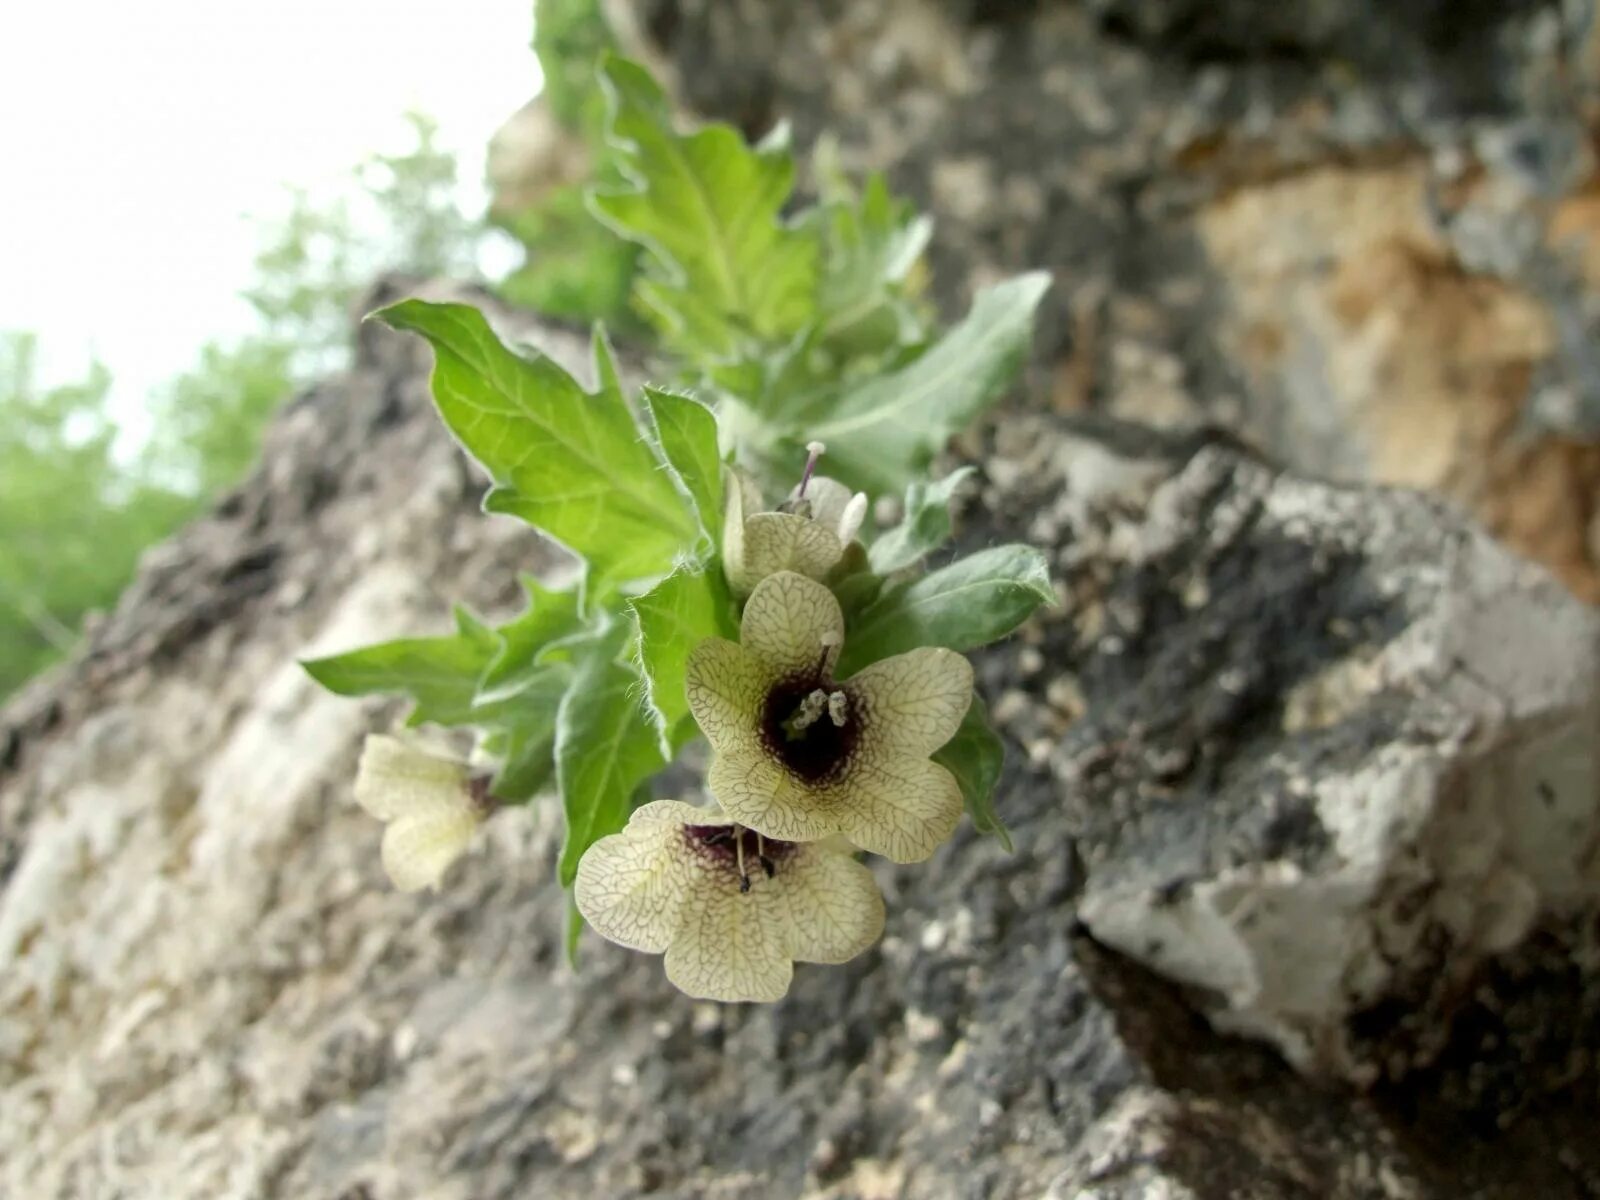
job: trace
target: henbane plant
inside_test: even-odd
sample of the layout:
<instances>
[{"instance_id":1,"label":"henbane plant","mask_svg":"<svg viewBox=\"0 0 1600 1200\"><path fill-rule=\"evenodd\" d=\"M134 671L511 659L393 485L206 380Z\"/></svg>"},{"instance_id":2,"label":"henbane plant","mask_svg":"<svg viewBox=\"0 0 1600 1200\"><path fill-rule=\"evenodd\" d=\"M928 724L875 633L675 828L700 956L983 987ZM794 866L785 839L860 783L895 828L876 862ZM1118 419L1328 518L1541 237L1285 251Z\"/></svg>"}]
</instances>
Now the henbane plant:
<instances>
[{"instance_id":1,"label":"henbane plant","mask_svg":"<svg viewBox=\"0 0 1600 1200\"><path fill-rule=\"evenodd\" d=\"M603 332L594 333L591 387L545 357L508 348L476 308L408 299L374 315L392 327L422 335L436 354L432 389L441 419L492 480L484 509L528 522L582 562L578 583L562 591L528 578L526 611L497 626L459 609L455 634L388 642L304 664L323 686L349 696L396 692L412 699L407 730L370 737L357 772L355 799L385 823L383 862L399 888L438 887L482 822L502 807L560 798L567 828L557 871L571 895L569 949L586 922L611 941L665 956L667 977L691 996L765 1002L783 996L795 962L842 962L873 944L884 926L883 902L861 853L910 864L928 860L963 817L1010 846L993 801L1002 755L963 653L1008 635L1053 594L1042 554L1024 545L995 546L928 568L951 536L950 500L967 469L935 481L927 475L940 450L1009 386L1024 355L1045 277L1026 274L980 294L966 318L941 334L919 292L919 260L930 226L874 177L858 191L821 163L816 204L796 208L793 157L781 135L752 147L726 125L680 130L661 91L638 65L611 58L600 69L610 103L609 136L629 184L590 195L593 212L645 254L634 304L658 337L663 384L628 392ZM704 795L657 797L654 782L664 767L703 740ZM462 757L421 741L430 726L471 730L474 750ZM899 502L900 520L878 531L870 518L886 496Z\"/></svg>"}]
</instances>

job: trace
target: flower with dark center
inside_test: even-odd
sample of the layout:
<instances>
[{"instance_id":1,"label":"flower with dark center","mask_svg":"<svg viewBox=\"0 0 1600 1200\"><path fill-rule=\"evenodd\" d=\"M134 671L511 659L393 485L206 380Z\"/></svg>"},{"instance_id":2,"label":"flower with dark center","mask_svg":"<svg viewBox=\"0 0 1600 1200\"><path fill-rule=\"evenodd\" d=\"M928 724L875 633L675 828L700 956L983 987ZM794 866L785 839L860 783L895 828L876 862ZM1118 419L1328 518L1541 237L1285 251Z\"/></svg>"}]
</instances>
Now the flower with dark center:
<instances>
[{"instance_id":1,"label":"flower with dark center","mask_svg":"<svg viewBox=\"0 0 1600 1200\"><path fill-rule=\"evenodd\" d=\"M487 778L474 776L464 761L425 749L415 739L371 734L364 743L354 788L357 804L386 824L381 846L382 863L395 886L404 892L437 887L448 869L465 851L479 825L493 811L494 801L487 793Z\"/></svg>"},{"instance_id":2,"label":"flower with dark center","mask_svg":"<svg viewBox=\"0 0 1600 1200\"><path fill-rule=\"evenodd\" d=\"M757 585L744 610L739 644L715 637L700 642L688 656L687 691L690 708L714 750L707 786L730 818L771 838L807 842L841 833L858 847L903 863L923 861L952 834L964 807L958 783L948 770L928 758L954 735L971 701L973 673L965 658L944 648L924 647L874 663L843 682L832 678L844 636L840 604L826 586L787 570L770 576Z\"/></svg>"},{"instance_id":3,"label":"flower with dark center","mask_svg":"<svg viewBox=\"0 0 1600 1200\"><path fill-rule=\"evenodd\" d=\"M865 516L866 498L834 480L811 474L823 447L813 442L801 482L776 511L764 511L761 493L751 478L733 467L725 468L725 513L722 548L725 573L736 595L746 596L760 580L779 570L791 570L819 580L839 565L846 547L854 540Z\"/></svg>"},{"instance_id":4,"label":"flower with dark center","mask_svg":"<svg viewBox=\"0 0 1600 1200\"><path fill-rule=\"evenodd\" d=\"M667 979L691 997L724 1001L775 1001L787 993L794 961L840 963L856 956L878 939L884 924L884 903L870 872L846 851L827 843L800 844L771 840L727 820L721 813L676 801L656 801L636 809L624 830L595 842L578 866L574 899L581 916L603 937L631 949L664 954Z\"/></svg>"}]
</instances>

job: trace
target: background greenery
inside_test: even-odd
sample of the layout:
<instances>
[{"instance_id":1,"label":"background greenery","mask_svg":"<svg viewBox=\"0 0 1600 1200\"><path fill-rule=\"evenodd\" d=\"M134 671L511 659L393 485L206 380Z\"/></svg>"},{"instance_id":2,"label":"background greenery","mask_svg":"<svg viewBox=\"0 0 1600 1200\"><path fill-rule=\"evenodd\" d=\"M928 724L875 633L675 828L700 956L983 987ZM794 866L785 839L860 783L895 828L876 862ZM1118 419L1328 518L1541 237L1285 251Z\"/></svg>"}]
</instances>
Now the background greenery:
<instances>
[{"instance_id":1,"label":"background greenery","mask_svg":"<svg viewBox=\"0 0 1600 1200\"><path fill-rule=\"evenodd\" d=\"M108 407L111 368L94 362L77 383L41 386L35 335L25 331L0 331L0 699L73 647L89 614L113 606L145 548L165 537L249 471L270 417L300 385L346 364L352 305L366 284L382 270L469 278L485 227L456 208L457 163L438 148L434 123L422 114L409 115L413 144L403 154L372 157L353 168L345 193L323 202L291 190L287 215L262 227L253 281L243 294L259 318L257 332L240 339L211 341L197 348L192 367L147 398L153 431L140 445L129 447ZM625 325L636 251L590 216L582 203L583 179L540 197L536 205L494 219L526 245L526 262L499 285L510 299L556 316L605 319ZM579 145L590 147L592 169L605 177L604 102L594 81L595 62L613 42L593 0L545 0L537 5L534 44L547 80L544 102Z\"/></svg>"}]
</instances>

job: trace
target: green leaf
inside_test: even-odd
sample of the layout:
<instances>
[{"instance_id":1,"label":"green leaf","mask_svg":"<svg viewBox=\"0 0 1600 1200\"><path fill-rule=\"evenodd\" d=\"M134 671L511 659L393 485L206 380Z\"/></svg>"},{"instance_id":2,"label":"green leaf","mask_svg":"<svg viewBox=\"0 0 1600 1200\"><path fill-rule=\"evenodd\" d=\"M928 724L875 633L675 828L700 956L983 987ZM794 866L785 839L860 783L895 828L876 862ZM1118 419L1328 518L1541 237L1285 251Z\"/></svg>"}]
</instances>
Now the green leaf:
<instances>
[{"instance_id":1,"label":"green leaf","mask_svg":"<svg viewBox=\"0 0 1600 1200\"><path fill-rule=\"evenodd\" d=\"M873 572L886 575L914 564L947 541L951 533L950 501L956 490L975 470L970 467L961 467L937 483L913 482L907 486L904 503L904 515L901 523L875 540L868 553Z\"/></svg>"},{"instance_id":2,"label":"green leaf","mask_svg":"<svg viewBox=\"0 0 1600 1200\"><path fill-rule=\"evenodd\" d=\"M596 322L591 332L591 357L598 388L602 391L623 394L624 390L620 373L616 364L614 350L604 327Z\"/></svg>"},{"instance_id":3,"label":"green leaf","mask_svg":"<svg viewBox=\"0 0 1600 1200\"><path fill-rule=\"evenodd\" d=\"M643 391L645 405L650 414L662 452L684 485L694 503L702 529L714 547L720 542L722 515L722 463L718 447L717 419L707 407L691 397L647 387Z\"/></svg>"},{"instance_id":4,"label":"green leaf","mask_svg":"<svg viewBox=\"0 0 1600 1200\"><path fill-rule=\"evenodd\" d=\"M823 178L824 202L807 216L820 226L823 251L819 296L820 341L836 354L848 356L880 354L896 347L920 341L926 336L926 320L907 281L926 246L932 231L932 219L918 215L911 203L893 198L881 173L870 176L858 197L840 171L833 179Z\"/></svg>"},{"instance_id":5,"label":"green leaf","mask_svg":"<svg viewBox=\"0 0 1600 1200\"><path fill-rule=\"evenodd\" d=\"M904 586L889 591L862 612L855 625L847 630L838 671L843 677L877 660L925 645L942 646L962 652L1005 637L1041 605L1055 601L1045 556L1031 547L1016 544L990 548L954 562Z\"/></svg>"},{"instance_id":6,"label":"green leaf","mask_svg":"<svg viewBox=\"0 0 1600 1200\"><path fill-rule=\"evenodd\" d=\"M433 393L444 422L471 455L486 468L496 485L485 499L485 510L521 517L587 560L589 586L601 596L622 582L665 573L680 550L695 540L698 530L692 514L641 434L621 393L607 387L591 395L548 356L521 357L501 344L478 309L458 304L436 304L412 298L375 314L394 328L416 332L427 338L436 353Z\"/></svg>"},{"instance_id":7,"label":"green leaf","mask_svg":"<svg viewBox=\"0 0 1600 1200\"><path fill-rule=\"evenodd\" d=\"M689 716L685 689L687 659L694 646L707 637L718 636L737 639L738 629L733 602L719 561L704 564L686 564L631 603L639 628L639 653L647 683L650 702L666 751L670 756L698 731Z\"/></svg>"},{"instance_id":8,"label":"green leaf","mask_svg":"<svg viewBox=\"0 0 1600 1200\"><path fill-rule=\"evenodd\" d=\"M616 658L628 630L619 622L593 639L584 654L577 655L573 680L562 699L556 716L555 753L557 777L566 815L567 832L559 863L559 876L563 886L571 887L581 855L598 839L621 830L629 817L635 790L665 764L655 724L641 706L643 683L636 669Z\"/></svg>"},{"instance_id":9,"label":"green leaf","mask_svg":"<svg viewBox=\"0 0 1600 1200\"><path fill-rule=\"evenodd\" d=\"M579 597L577 591L547 589L531 576L523 575L520 580L528 597L528 607L522 614L495 630L500 639L500 648L486 668L479 682L478 702L487 703L520 692L530 679L542 675L545 666L538 660L539 652L556 640L575 632L580 628Z\"/></svg>"},{"instance_id":10,"label":"green leaf","mask_svg":"<svg viewBox=\"0 0 1600 1200\"><path fill-rule=\"evenodd\" d=\"M687 134L677 133L666 96L642 67L614 56L602 66L602 80L611 102L610 138L620 165L635 185L630 189L591 192L591 203L598 215L622 236L645 245L654 257L655 277L641 282L638 295L646 311L675 344L693 346L714 357L732 354L745 337L782 338L799 330L812 315L817 273L815 240L783 226L779 216L793 188L792 156L778 147L750 149L733 127L714 123Z\"/></svg>"},{"instance_id":11,"label":"green leaf","mask_svg":"<svg viewBox=\"0 0 1600 1200\"><path fill-rule=\"evenodd\" d=\"M995 836L1008 853L1013 850L1010 834L994 809L994 792L1002 771L1005 746L989 723L986 707L981 697L975 694L955 737L931 757L951 771L960 785L968 814L978 832Z\"/></svg>"},{"instance_id":12,"label":"green leaf","mask_svg":"<svg viewBox=\"0 0 1600 1200\"><path fill-rule=\"evenodd\" d=\"M553 777L556 718L572 675L565 665L547 665L524 675L517 690L491 705L480 705L473 720L490 731L484 747L502 758L502 765L491 785L491 792L502 801L514 803L528 799L546 787Z\"/></svg>"},{"instance_id":13,"label":"green leaf","mask_svg":"<svg viewBox=\"0 0 1600 1200\"><path fill-rule=\"evenodd\" d=\"M457 635L401 639L319 659L302 661L301 666L322 686L339 695L405 694L415 702L407 724L416 725L427 721L449 726L473 722L479 680L501 645L498 636L464 609L456 609Z\"/></svg>"},{"instance_id":14,"label":"green leaf","mask_svg":"<svg viewBox=\"0 0 1600 1200\"><path fill-rule=\"evenodd\" d=\"M898 490L927 465L951 436L966 426L1013 381L1028 348L1035 311L1050 281L1047 273L1034 271L982 292L966 318L930 349L902 369L875 378L827 404L799 424L806 438L824 441L829 446L829 475L873 493Z\"/></svg>"}]
</instances>

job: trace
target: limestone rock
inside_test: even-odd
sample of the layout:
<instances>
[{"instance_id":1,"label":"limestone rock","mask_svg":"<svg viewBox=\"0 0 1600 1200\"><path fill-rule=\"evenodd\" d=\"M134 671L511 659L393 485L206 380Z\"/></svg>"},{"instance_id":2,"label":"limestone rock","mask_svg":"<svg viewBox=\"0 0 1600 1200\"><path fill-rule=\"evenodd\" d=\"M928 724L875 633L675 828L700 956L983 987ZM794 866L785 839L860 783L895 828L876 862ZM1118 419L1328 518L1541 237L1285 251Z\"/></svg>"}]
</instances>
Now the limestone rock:
<instances>
[{"instance_id":1,"label":"limestone rock","mask_svg":"<svg viewBox=\"0 0 1600 1200\"><path fill-rule=\"evenodd\" d=\"M1080 477L1084 451L1067 440L1045 461L1033 449L1009 501L1034 514L1031 534L1066 546L1061 563L1071 627L1041 645L1045 662L1068 671L1074 706L1084 711L1048 753L1089 871L1078 913L1099 940L1192 987L1217 1027L1271 1039L1300 1068L1369 1084L1385 1072L1400 1076L1439 1053L1453 1007L1491 958L1520 944L1538 924L1594 909L1600 886L1600 619L1552 580L1419 494L1368 492L1290 478L1223 448L1202 449L1179 474L1152 487L1148 460L1126 460L1120 507L1107 508L1105 473ZM1014 431L1017 446L1046 444L1037 433Z\"/></svg>"}]
</instances>

